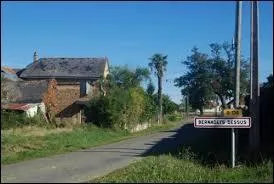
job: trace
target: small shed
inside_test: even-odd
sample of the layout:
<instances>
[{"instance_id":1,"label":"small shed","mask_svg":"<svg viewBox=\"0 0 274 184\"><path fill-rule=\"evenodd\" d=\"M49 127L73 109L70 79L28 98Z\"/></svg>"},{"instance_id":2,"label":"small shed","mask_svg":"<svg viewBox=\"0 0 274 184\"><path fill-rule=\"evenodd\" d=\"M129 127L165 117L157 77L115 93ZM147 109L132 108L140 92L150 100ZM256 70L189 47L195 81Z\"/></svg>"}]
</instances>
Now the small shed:
<instances>
[{"instance_id":1,"label":"small shed","mask_svg":"<svg viewBox=\"0 0 274 184\"><path fill-rule=\"evenodd\" d=\"M44 103L12 103L3 105L2 106L1 108L5 110L12 111L25 112L28 117L32 117L36 115L40 109L42 113L45 113L45 107Z\"/></svg>"},{"instance_id":2,"label":"small shed","mask_svg":"<svg viewBox=\"0 0 274 184\"><path fill-rule=\"evenodd\" d=\"M5 89L7 93L7 96L3 99L1 99L1 109L7 110L10 111L14 111L25 112L29 117L33 117L38 111L40 109L42 113L45 113L45 105L43 102L43 95L46 91L48 87L48 81L44 80L36 81L13 81L9 80L4 82Z\"/></svg>"}]
</instances>

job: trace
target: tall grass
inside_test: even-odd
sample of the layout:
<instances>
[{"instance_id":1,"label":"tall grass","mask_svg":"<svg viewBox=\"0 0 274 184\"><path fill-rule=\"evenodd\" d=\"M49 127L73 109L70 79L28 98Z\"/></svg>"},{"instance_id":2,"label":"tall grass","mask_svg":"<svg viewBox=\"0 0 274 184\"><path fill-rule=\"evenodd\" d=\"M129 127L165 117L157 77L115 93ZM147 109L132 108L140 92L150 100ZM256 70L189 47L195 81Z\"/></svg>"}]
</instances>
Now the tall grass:
<instances>
[{"instance_id":1,"label":"tall grass","mask_svg":"<svg viewBox=\"0 0 274 184\"><path fill-rule=\"evenodd\" d=\"M6 111L2 110L1 113L1 130L15 128L20 128L26 126L38 126L48 128L53 127L45 121L43 117L41 112L39 112L33 117L29 117L24 113L20 112Z\"/></svg>"},{"instance_id":2,"label":"tall grass","mask_svg":"<svg viewBox=\"0 0 274 184\"><path fill-rule=\"evenodd\" d=\"M200 163L196 158L194 153L187 149L184 149L174 155L169 154L165 155L147 157L142 160L132 164L126 168L120 169L106 176L94 180L91 182L96 182L121 183L169 183L173 182L178 183L188 183L199 182L203 183L228 182L245 182L249 183L254 182L258 183L273 182L273 162L269 160L265 162L260 163L254 166L249 166L245 165L233 169L228 167L224 165L216 165L213 167L208 167Z\"/></svg>"}]
</instances>

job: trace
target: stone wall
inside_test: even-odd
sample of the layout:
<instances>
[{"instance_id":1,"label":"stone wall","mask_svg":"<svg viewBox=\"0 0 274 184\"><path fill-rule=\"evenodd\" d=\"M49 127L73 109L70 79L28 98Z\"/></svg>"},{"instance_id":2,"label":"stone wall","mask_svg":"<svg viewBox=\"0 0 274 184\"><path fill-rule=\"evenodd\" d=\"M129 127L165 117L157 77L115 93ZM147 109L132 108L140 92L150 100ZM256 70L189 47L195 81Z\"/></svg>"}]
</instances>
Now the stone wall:
<instances>
[{"instance_id":1,"label":"stone wall","mask_svg":"<svg viewBox=\"0 0 274 184\"><path fill-rule=\"evenodd\" d=\"M80 123L80 106L76 104L75 105L75 101L79 99L80 95L80 85L57 85L57 112L56 117L62 121L71 121L72 124Z\"/></svg>"},{"instance_id":2,"label":"stone wall","mask_svg":"<svg viewBox=\"0 0 274 184\"><path fill-rule=\"evenodd\" d=\"M138 124L133 128L130 130L131 134L133 132L137 132L148 128L152 125L151 124L147 122L143 122L145 123Z\"/></svg>"}]
</instances>

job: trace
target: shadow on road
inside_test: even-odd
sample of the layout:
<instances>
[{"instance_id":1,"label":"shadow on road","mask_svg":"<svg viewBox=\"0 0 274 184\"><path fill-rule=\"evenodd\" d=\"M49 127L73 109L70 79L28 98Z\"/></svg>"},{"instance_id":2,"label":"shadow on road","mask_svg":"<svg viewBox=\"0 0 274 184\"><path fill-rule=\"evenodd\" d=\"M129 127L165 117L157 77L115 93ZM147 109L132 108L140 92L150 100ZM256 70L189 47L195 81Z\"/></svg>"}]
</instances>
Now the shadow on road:
<instances>
[{"instance_id":1,"label":"shadow on road","mask_svg":"<svg viewBox=\"0 0 274 184\"><path fill-rule=\"evenodd\" d=\"M171 153L175 156L177 156L179 151L183 148L189 148L191 152L193 152L201 162L202 163L207 165L211 165L215 163L228 163L230 156L230 131L227 129L204 129L194 128L193 123L187 124L178 129L174 135L170 137L165 138L158 142L150 149L143 154L143 156L154 155L158 155L167 153Z\"/></svg>"},{"instance_id":2,"label":"shadow on road","mask_svg":"<svg viewBox=\"0 0 274 184\"><path fill-rule=\"evenodd\" d=\"M178 129L174 135L170 137L162 139L162 140L154 144L154 146L143 154L143 156L156 155L170 153L174 156L180 158L180 151L188 149L195 155L195 159L202 164L208 166L212 166L218 164L222 164L229 165L231 157L231 129L208 129L194 128L194 126L191 122L191 124L187 124ZM262 158L267 159L273 159L273 155L265 153L263 149L256 155L251 155L248 151L248 129L237 129L238 138L238 142L236 150L236 160L238 164L243 163L258 163L263 161Z\"/></svg>"},{"instance_id":3,"label":"shadow on road","mask_svg":"<svg viewBox=\"0 0 274 184\"><path fill-rule=\"evenodd\" d=\"M124 147L110 148L103 148L96 150L81 150L81 152L91 152L112 153L116 153L121 156L132 157L132 156L139 157L144 157L153 155L155 156L163 154L170 153L175 157L182 158L181 152L187 149L195 155L195 159L200 163L207 166L213 166L217 164L221 164L230 165L231 151L231 129L218 129L194 128L193 123L183 125L182 127L169 131L162 131L162 133L166 133L168 135L166 137L161 139L158 141L152 140L143 144L150 147L148 150L140 148L128 148ZM238 164L248 161L248 164L254 158L250 158L247 147L248 143L248 129L242 129L237 131L239 136L238 137L238 145L236 151L237 152L236 159L239 162L235 164ZM258 162L263 160L255 160Z\"/></svg>"}]
</instances>

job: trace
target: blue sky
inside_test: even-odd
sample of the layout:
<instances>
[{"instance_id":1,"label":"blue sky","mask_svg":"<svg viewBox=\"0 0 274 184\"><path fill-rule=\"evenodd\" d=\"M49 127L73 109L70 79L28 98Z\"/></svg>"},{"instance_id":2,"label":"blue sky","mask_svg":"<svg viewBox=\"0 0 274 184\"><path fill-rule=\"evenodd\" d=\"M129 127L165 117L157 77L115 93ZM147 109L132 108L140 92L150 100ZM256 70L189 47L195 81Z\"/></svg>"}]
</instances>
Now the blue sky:
<instances>
[{"instance_id":1,"label":"blue sky","mask_svg":"<svg viewBox=\"0 0 274 184\"><path fill-rule=\"evenodd\" d=\"M186 72L186 68L180 62L190 55L193 46L197 46L201 51L209 53L209 44L215 42L221 43L225 41L231 41L234 33L235 25L235 2L135 2L30 2L1 2L1 59L2 65L18 68L22 68L31 62L34 51L37 50L39 57L108 57L111 65L127 65L131 68L140 67L147 67L148 58L159 52L168 55L168 66L165 78L170 81L164 83L164 93L169 95L175 102L179 102L182 97L179 88L174 87L173 80ZM260 56L259 75L261 82L265 81L267 76L273 72L273 3L264 1L259 3L260 35L260 43L259 52ZM250 2L243 2L242 54L249 58L250 42ZM156 86L156 78L153 82Z\"/></svg>"}]
</instances>

